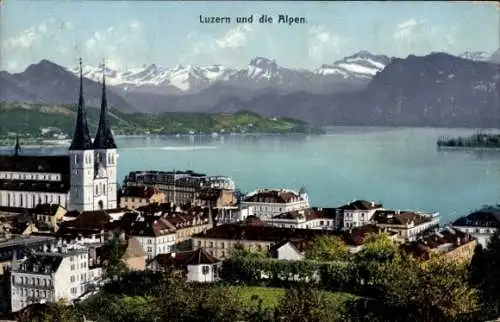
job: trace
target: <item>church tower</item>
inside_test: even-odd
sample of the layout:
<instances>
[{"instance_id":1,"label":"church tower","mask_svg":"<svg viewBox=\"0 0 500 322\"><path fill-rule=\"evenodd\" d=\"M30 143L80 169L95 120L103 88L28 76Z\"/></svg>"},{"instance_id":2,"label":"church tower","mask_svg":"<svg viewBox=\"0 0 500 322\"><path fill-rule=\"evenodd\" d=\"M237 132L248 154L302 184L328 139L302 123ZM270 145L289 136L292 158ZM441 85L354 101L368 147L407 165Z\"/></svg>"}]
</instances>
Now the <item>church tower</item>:
<instances>
[{"instance_id":1,"label":"church tower","mask_svg":"<svg viewBox=\"0 0 500 322\"><path fill-rule=\"evenodd\" d=\"M94 209L112 209L117 208L117 147L111 129L108 118L108 111L105 80L105 68L103 64L103 73L102 96L99 124L94 142L94 157L95 161L94 174Z\"/></svg>"},{"instance_id":2,"label":"church tower","mask_svg":"<svg viewBox=\"0 0 500 322\"><path fill-rule=\"evenodd\" d=\"M71 184L68 203L68 210L88 211L94 209L93 205L94 163L94 154L92 142L89 132L85 109L85 104L83 96L83 87L82 62L80 58L80 86L76 125L71 144L69 148L70 176L70 180Z\"/></svg>"}]
</instances>

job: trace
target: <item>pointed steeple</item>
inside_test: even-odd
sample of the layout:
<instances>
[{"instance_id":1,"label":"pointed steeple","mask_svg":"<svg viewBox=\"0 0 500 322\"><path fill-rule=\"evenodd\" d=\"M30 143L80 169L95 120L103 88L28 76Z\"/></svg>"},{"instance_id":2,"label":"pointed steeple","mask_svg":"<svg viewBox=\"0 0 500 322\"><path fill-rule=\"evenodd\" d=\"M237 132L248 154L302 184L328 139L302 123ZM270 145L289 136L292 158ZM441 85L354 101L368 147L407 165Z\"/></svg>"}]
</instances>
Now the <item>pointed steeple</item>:
<instances>
[{"instance_id":1,"label":"pointed steeple","mask_svg":"<svg viewBox=\"0 0 500 322\"><path fill-rule=\"evenodd\" d=\"M85 104L83 96L83 82L82 61L80 57L80 82L79 99L78 104L77 117L75 129L72 141L69 150L89 150L93 148L88 126L85 109Z\"/></svg>"},{"instance_id":2,"label":"pointed steeple","mask_svg":"<svg viewBox=\"0 0 500 322\"><path fill-rule=\"evenodd\" d=\"M100 118L98 128L94 142L94 147L96 150L101 149L117 149L114 139L109 123L107 116L108 111L107 102L106 92L105 77L105 66L103 63L103 80L102 97L100 114Z\"/></svg>"},{"instance_id":3,"label":"pointed steeple","mask_svg":"<svg viewBox=\"0 0 500 322\"><path fill-rule=\"evenodd\" d=\"M14 155L17 156L18 156L21 148L20 145L19 140L19 136L17 133L16 138L16 143L14 149Z\"/></svg>"}]
</instances>

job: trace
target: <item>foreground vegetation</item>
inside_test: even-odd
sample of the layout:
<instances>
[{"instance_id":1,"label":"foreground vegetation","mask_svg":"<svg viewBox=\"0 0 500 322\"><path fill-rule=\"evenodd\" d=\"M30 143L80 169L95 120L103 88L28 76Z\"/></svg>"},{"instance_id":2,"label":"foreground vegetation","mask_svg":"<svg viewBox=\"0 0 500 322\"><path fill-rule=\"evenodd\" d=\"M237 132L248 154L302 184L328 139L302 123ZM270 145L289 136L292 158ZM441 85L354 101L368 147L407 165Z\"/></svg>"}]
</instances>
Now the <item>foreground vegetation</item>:
<instances>
[{"instance_id":1,"label":"foreground vegetation","mask_svg":"<svg viewBox=\"0 0 500 322\"><path fill-rule=\"evenodd\" d=\"M492 237L487 249L478 246L470 265L461 264L437 255L425 262L408 256L391 243L387 236L370 236L366 247L357 254L348 254L339 240L332 238L318 239L303 261L279 261L268 258L263 254L252 254L243 251L234 253L231 260L224 263L221 283L215 284L185 283L184 273L166 268L166 273L140 272L127 272L119 261L110 260L106 273L113 281L105 285L99 293L80 303L68 307L64 302L53 305L33 306L17 317L20 321L82 321L86 318L95 321L289 321L295 322L364 321L487 321L500 316L500 231ZM309 267L328 267L317 280L287 279L298 274L304 277L309 274ZM268 270L270 278L264 278L255 271L264 268ZM339 288L342 292L332 291Z\"/></svg>"},{"instance_id":2,"label":"foreground vegetation","mask_svg":"<svg viewBox=\"0 0 500 322\"><path fill-rule=\"evenodd\" d=\"M127 135L136 134L187 134L191 132L207 134L218 133L317 133L322 132L302 121L285 118L279 119L262 117L255 113L242 111L232 114L214 114L174 112L151 115L147 114L127 114L111 108L110 113L110 122L115 133ZM52 105L17 103L9 103L1 102L0 107L0 138L5 139L10 134L21 133L32 138L48 137L52 138L54 134L72 135L74 128L76 116L76 106L70 105ZM92 133L96 132L99 116L99 110L95 107L87 107L88 124Z\"/></svg>"},{"instance_id":3,"label":"foreground vegetation","mask_svg":"<svg viewBox=\"0 0 500 322\"><path fill-rule=\"evenodd\" d=\"M440 138L437 143L438 147L457 147L480 148L500 148L500 134L475 134L469 137L447 138Z\"/></svg>"}]
</instances>

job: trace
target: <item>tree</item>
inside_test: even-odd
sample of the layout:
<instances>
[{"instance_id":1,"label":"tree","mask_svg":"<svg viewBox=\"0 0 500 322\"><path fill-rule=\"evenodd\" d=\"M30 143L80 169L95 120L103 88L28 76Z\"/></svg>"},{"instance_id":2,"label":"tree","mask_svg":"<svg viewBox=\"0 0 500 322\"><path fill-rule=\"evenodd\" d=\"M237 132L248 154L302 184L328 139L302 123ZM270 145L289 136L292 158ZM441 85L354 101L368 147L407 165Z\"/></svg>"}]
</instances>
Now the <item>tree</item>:
<instances>
[{"instance_id":1,"label":"tree","mask_svg":"<svg viewBox=\"0 0 500 322\"><path fill-rule=\"evenodd\" d=\"M483 283L485 282L484 277L485 277L487 264L485 251L480 243L475 248L473 256L469 265L469 280L473 286L481 288Z\"/></svg>"},{"instance_id":2,"label":"tree","mask_svg":"<svg viewBox=\"0 0 500 322\"><path fill-rule=\"evenodd\" d=\"M500 230L497 229L495 233L491 236L486 248L483 252L484 262L483 260L484 265L481 278L481 267L479 262L480 258L475 258L474 265L470 268L476 270L475 279L474 281L478 287L481 295L482 301L487 304L485 310L495 318L500 314L500 274L497 272L500 272Z\"/></svg>"},{"instance_id":3,"label":"tree","mask_svg":"<svg viewBox=\"0 0 500 322\"><path fill-rule=\"evenodd\" d=\"M230 257L239 258L244 258L263 259L267 257L266 253L255 251L251 251L246 248L242 245L240 244L236 244L230 254Z\"/></svg>"},{"instance_id":4,"label":"tree","mask_svg":"<svg viewBox=\"0 0 500 322\"><path fill-rule=\"evenodd\" d=\"M432 256L430 260L423 262L403 254L397 254L392 260L378 264L378 269L372 273L371 283L378 286L383 291L381 300L383 304L394 309L390 310L392 317L386 317L390 321L399 320L403 318L407 321L441 321L453 319L461 315L475 311L477 307L477 291L468 285L468 271L464 265L446 259L441 256ZM397 317L396 312L400 312L402 316Z\"/></svg>"},{"instance_id":5,"label":"tree","mask_svg":"<svg viewBox=\"0 0 500 322\"><path fill-rule=\"evenodd\" d=\"M196 311L193 314L196 320L203 321L225 322L240 321L242 320L242 316L243 310L242 311L243 304L240 298L236 292L227 288L217 286L215 287L206 289L199 298L201 299Z\"/></svg>"},{"instance_id":6,"label":"tree","mask_svg":"<svg viewBox=\"0 0 500 322\"><path fill-rule=\"evenodd\" d=\"M398 251L396 246L394 243L386 233L374 234L376 233L373 233L366 235L363 241L364 243L363 249L358 253L358 257L360 257L365 260L370 260L383 261L388 260L393 258Z\"/></svg>"},{"instance_id":7,"label":"tree","mask_svg":"<svg viewBox=\"0 0 500 322\"><path fill-rule=\"evenodd\" d=\"M336 236L318 236L313 239L310 247L306 251L305 257L307 259L319 261L340 261L347 260L349 256L349 250L344 241L340 237Z\"/></svg>"},{"instance_id":8,"label":"tree","mask_svg":"<svg viewBox=\"0 0 500 322\"><path fill-rule=\"evenodd\" d=\"M297 322L302 322L345 321L344 312L340 309L339 305L327 297L328 293L319 291L308 286L304 285L296 288L287 289L285 295L280 301L276 309L276 320L280 321Z\"/></svg>"},{"instance_id":9,"label":"tree","mask_svg":"<svg viewBox=\"0 0 500 322\"><path fill-rule=\"evenodd\" d=\"M123 262L122 257L123 253L121 249L121 244L119 238L114 238L106 245L108 252L109 250L107 261L105 265L105 276L112 280L117 280L120 278L121 274L127 271L127 265Z\"/></svg>"}]
</instances>

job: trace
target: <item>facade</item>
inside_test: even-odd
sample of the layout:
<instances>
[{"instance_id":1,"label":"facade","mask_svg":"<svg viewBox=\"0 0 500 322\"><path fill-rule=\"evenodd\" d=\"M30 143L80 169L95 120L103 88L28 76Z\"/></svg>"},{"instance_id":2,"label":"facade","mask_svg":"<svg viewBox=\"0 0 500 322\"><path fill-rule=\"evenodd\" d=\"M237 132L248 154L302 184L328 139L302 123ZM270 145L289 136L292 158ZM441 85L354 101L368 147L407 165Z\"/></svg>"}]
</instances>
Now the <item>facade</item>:
<instances>
[{"instance_id":1,"label":"facade","mask_svg":"<svg viewBox=\"0 0 500 322\"><path fill-rule=\"evenodd\" d=\"M215 217L216 225L220 225L227 224L242 222L248 217L254 216L253 211L253 207L242 208L240 204L239 206L225 207L219 208Z\"/></svg>"},{"instance_id":2,"label":"facade","mask_svg":"<svg viewBox=\"0 0 500 322\"><path fill-rule=\"evenodd\" d=\"M46 225L53 230L57 225L57 224L63 221L64 217L67 212L61 205L57 204L38 204L32 211L32 218L38 223Z\"/></svg>"},{"instance_id":3,"label":"facade","mask_svg":"<svg viewBox=\"0 0 500 322\"><path fill-rule=\"evenodd\" d=\"M140 214L141 213L128 213L121 221L120 225L121 231L125 233L127 237L135 238L138 242L146 254L148 261L154 258L159 254L165 254L171 252L173 247L177 242L175 227L169 222L160 216Z\"/></svg>"},{"instance_id":4,"label":"facade","mask_svg":"<svg viewBox=\"0 0 500 322\"><path fill-rule=\"evenodd\" d=\"M349 203L339 208L342 218L342 224L344 229L348 229L362 226L366 225L370 223L374 214L378 210L383 210L383 205L368 201L362 200L357 200Z\"/></svg>"},{"instance_id":5,"label":"facade","mask_svg":"<svg viewBox=\"0 0 500 322\"><path fill-rule=\"evenodd\" d=\"M261 189L250 193L244 197L241 203L241 208L253 208L253 214L260 218L270 218L280 214L309 208L309 202L307 193L305 191L300 193L300 194L292 190L286 189Z\"/></svg>"},{"instance_id":6,"label":"facade","mask_svg":"<svg viewBox=\"0 0 500 322\"><path fill-rule=\"evenodd\" d=\"M280 260L304 260L304 254L300 251L295 244L289 241L284 241L286 242L279 243L271 247L269 253L271 257Z\"/></svg>"},{"instance_id":7,"label":"facade","mask_svg":"<svg viewBox=\"0 0 500 322\"><path fill-rule=\"evenodd\" d=\"M202 188L206 178L206 174L200 174L189 170L187 171L171 171L167 172L161 171L142 171L130 172L125 178L123 185L124 187L131 186L150 187L155 188L165 193L166 200L177 205L191 204L195 201L198 191Z\"/></svg>"},{"instance_id":8,"label":"facade","mask_svg":"<svg viewBox=\"0 0 500 322\"><path fill-rule=\"evenodd\" d=\"M203 248L199 248L191 251L169 253L156 256L153 261L149 264L149 268L157 271L161 271L169 267L183 270L186 274L187 282L198 282L202 283L209 282L215 282L220 279L219 274L222 267L222 262L218 259L208 253Z\"/></svg>"},{"instance_id":9,"label":"facade","mask_svg":"<svg viewBox=\"0 0 500 322\"><path fill-rule=\"evenodd\" d=\"M234 193L234 191L225 189L215 188L202 188L198 193L196 200L199 205L200 206L220 209L221 208L234 206L237 202L237 199Z\"/></svg>"},{"instance_id":10,"label":"facade","mask_svg":"<svg viewBox=\"0 0 500 322\"><path fill-rule=\"evenodd\" d=\"M460 218L453 222L452 227L465 233L469 233L476 238L479 244L486 248L490 238L500 226L500 208L496 207L486 207Z\"/></svg>"},{"instance_id":11,"label":"facade","mask_svg":"<svg viewBox=\"0 0 500 322\"><path fill-rule=\"evenodd\" d=\"M322 229L333 230L338 229L336 209L332 208L311 208L309 209L305 209L284 213L268 218L261 218L262 222L267 225L278 227L289 228L312 229Z\"/></svg>"},{"instance_id":12,"label":"facade","mask_svg":"<svg viewBox=\"0 0 500 322\"><path fill-rule=\"evenodd\" d=\"M411 241L415 240L422 235L430 230L438 227L439 223L439 213L436 212L432 213L423 213L410 211L388 210L377 210L372 217L372 221L376 226L390 230L398 233L398 239L402 241Z\"/></svg>"},{"instance_id":13,"label":"facade","mask_svg":"<svg viewBox=\"0 0 500 322\"><path fill-rule=\"evenodd\" d=\"M19 139L17 139L14 156L0 156L0 206L13 207L33 208L42 203L56 203L67 209L81 211L116 208L117 190L116 172L117 168L117 157L116 147L107 116L107 104L105 82L103 78L101 113L97 133L93 142L90 136L86 116L83 94L83 78L80 72L80 90L75 130L68 155L52 156L32 156L19 154L20 148Z\"/></svg>"},{"instance_id":14,"label":"facade","mask_svg":"<svg viewBox=\"0 0 500 322\"><path fill-rule=\"evenodd\" d=\"M75 244L71 245L65 245L61 243L56 247L39 252L34 252L19 260L14 260L12 269L11 284L11 307L13 312L18 311L31 304L42 302L56 302L61 299L66 299L70 302L83 296L91 289L95 288L99 282L102 275L102 268L93 269L89 267L89 258L88 249L84 246Z\"/></svg>"},{"instance_id":15,"label":"facade","mask_svg":"<svg viewBox=\"0 0 500 322\"><path fill-rule=\"evenodd\" d=\"M131 186L123 187L120 202L120 207L123 208L136 209L142 206L147 205L153 203L162 203L166 201L166 197L164 193L157 189L150 187Z\"/></svg>"}]
</instances>

